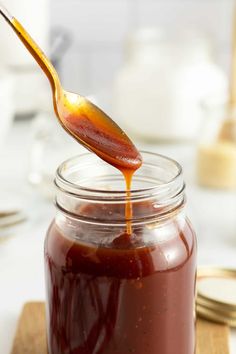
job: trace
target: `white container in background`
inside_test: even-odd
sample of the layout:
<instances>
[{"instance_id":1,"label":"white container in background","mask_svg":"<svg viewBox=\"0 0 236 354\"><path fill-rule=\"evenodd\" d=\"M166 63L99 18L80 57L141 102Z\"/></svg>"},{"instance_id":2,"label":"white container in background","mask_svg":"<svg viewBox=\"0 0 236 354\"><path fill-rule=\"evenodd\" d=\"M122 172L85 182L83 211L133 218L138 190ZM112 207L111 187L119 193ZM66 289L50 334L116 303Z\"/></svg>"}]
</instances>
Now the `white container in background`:
<instances>
[{"instance_id":1,"label":"white container in background","mask_svg":"<svg viewBox=\"0 0 236 354\"><path fill-rule=\"evenodd\" d=\"M2 20L0 28L1 44L1 62L4 62L15 78L15 92L14 96L16 112L17 114L21 115L34 113L37 109L38 105L38 93L45 90L47 83L42 72L36 64L32 57L6 22ZM49 0L39 0L35 1L31 0L5 0L4 5L23 25L46 53L48 54L49 46Z\"/></svg>"},{"instance_id":2,"label":"white container in background","mask_svg":"<svg viewBox=\"0 0 236 354\"><path fill-rule=\"evenodd\" d=\"M4 6L8 9L11 14L17 18L30 33L32 36L45 51L47 51L49 47L48 39L49 29L49 0L39 0L35 1L29 0L3 0ZM17 66L21 66L32 65L32 59L15 34L5 22L1 20L1 27L0 31L1 35L1 45L3 45L1 55L3 54L8 65L16 67Z\"/></svg>"},{"instance_id":3,"label":"white container in background","mask_svg":"<svg viewBox=\"0 0 236 354\"><path fill-rule=\"evenodd\" d=\"M129 133L150 141L160 140L164 141L189 140L196 138L203 117L201 102L209 96L219 97L225 96L227 89L227 82L226 75L214 62L211 57L211 46L205 38L191 32L168 37L160 30L154 28L150 29L141 29L129 37L125 63L115 78L113 96L113 116L121 120Z\"/></svg>"}]
</instances>

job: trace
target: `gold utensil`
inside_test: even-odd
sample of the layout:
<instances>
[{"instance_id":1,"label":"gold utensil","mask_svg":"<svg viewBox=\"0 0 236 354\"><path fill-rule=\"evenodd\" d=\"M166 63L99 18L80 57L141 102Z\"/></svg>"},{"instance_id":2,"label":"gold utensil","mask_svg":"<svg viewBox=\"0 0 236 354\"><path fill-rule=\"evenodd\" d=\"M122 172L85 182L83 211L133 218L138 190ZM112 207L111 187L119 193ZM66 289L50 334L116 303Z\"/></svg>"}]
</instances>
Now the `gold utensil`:
<instances>
[{"instance_id":1,"label":"gold utensil","mask_svg":"<svg viewBox=\"0 0 236 354\"><path fill-rule=\"evenodd\" d=\"M78 141L87 148L95 153L104 160L123 171L126 169L135 170L141 165L142 159L139 153L129 138L109 116L88 100L80 95L66 91L62 87L57 73L51 62L16 18L14 17L0 4L0 13L15 32L21 41L35 59L46 75L51 85L54 109L57 117L63 128Z\"/></svg>"}]
</instances>

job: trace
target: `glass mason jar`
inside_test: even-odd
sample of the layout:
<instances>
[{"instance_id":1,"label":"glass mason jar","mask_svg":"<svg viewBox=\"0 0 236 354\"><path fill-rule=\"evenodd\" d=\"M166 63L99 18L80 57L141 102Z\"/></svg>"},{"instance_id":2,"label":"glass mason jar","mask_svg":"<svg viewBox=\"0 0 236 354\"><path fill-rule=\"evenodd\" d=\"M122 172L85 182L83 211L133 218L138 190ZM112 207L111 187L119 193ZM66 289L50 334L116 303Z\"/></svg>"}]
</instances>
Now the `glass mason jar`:
<instances>
[{"instance_id":1,"label":"glass mason jar","mask_svg":"<svg viewBox=\"0 0 236 354\"><path fill-rule=\"evenodd\" d=\"M135 174L132 186L131 200L133 208L132 227L132 235L126 233L125 207L126 201L125 187L122 175L118 171L89 152L63 163L58 169L55 182L57 187L56 204L57 209L56 216L49 229L45 243L45 259L47 304L48 354L193 354L195 349L195 306L196 240L192 227L185 215L184 185L181 168L176 162L163 156L150 153L143 153L144 164Z\"/></svg>"}]
</instances>

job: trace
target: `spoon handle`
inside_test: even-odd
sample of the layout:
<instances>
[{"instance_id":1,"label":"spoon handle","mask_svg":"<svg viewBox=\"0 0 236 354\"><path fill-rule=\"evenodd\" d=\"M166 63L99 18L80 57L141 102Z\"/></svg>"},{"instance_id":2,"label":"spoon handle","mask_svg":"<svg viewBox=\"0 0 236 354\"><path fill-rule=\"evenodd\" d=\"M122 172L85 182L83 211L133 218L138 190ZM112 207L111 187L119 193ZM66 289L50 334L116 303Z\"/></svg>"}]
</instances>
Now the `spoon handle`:
<instances>
[{"instance_id":1,"label":"spoon handle","mask_svg":"<svg viewBox=\"0 0 236 354\"><path fill-rule=\"evenodd\" d=\"M58 94L60 91L60 87L61 87L59 78L57 73L55 69L50 61L40 48L21 24L16 18L12 16L6 8L0 3L0 13L15 32L21 41L34 58L45 73L51 85L53 92ZM54 109L55 107L55 101L54 103Z\"/></svg>"},{"instance_id":2,"label":"spoon handle","mask_svg":"<svg viewBox=\"0 0 236 354\"><path fill-rule=\"evenodd\" d=\"M1 14L5 19L8 23L12 23L10 22L14 19L13 18L12 16L4 6L1 2L0 4L0 12Z\"/></svg>"}]
</instances>

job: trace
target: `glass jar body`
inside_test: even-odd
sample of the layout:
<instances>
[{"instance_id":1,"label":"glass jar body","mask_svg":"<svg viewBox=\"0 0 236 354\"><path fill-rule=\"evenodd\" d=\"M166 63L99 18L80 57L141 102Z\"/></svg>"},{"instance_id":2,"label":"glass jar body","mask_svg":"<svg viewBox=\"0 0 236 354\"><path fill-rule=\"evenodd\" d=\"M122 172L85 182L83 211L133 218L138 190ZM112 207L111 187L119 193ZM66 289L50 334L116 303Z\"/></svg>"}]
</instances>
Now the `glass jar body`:
<instances>
[{"instance_id":1,"label":"glass jar body","mask_svg":"<svg viewBox=\"0 0 236 354\"><path fill-rule=\"evenodd\" d=\"M193 354L195 349L195 318L194 313L196 262L196 244L195 235L189 222L186 218L184 208L178 208L173 212L169 213L162 219L158 217L162 210L156 206L153 214L147 221L132 223L132 235L127 235L125 226L113 221L124 216L124 205L115 203L104 204L87 201L76 207L81 210L80 217L58 210L56 217L49 229L45 243L45 259L47 303L48 342L49 354L126 354L130 353L141 354ZM139 216L153 212L153 206L149 200L133 203L133 216L136 221ZM106 220L101 221L105 214ZM89 216L89 221L85 216Z\"/></svg>"}]
</instances>

